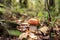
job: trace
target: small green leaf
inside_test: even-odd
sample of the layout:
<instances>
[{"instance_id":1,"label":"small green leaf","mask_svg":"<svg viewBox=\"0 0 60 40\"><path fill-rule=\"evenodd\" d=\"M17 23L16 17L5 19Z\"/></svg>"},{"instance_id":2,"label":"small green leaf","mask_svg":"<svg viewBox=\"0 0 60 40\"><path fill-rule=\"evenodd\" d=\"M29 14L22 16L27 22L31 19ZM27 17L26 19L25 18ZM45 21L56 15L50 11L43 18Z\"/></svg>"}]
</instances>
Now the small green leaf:
<instances>
[{"instance_id":1,"label":"small green leaf","mask_svg":"<svg viewBox=\"0 0 60 40\"><path fill-rule=\"evenodd\" d=\"M43 16L42 12L39 12L38 15L38 17L42 17Z\"/></svg>"}]
</instances>

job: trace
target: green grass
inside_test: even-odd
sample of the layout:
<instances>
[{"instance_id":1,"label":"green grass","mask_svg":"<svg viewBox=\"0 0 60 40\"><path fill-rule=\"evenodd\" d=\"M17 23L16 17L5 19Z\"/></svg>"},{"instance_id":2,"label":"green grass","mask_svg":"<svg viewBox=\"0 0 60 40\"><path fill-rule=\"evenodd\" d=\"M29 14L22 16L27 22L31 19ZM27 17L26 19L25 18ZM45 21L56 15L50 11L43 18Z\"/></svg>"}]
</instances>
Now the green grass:
<instances>
[{"instance_id":1,"label":"green grass","mask_svg":"<svg viewBox=\"0 0 60 40\"><path fill-rule=\"evenodd\" d=\"M8 30L9 35L13 35L18 36L22 33L21 32L17 30Z\"/></svg>"}]
</instances>

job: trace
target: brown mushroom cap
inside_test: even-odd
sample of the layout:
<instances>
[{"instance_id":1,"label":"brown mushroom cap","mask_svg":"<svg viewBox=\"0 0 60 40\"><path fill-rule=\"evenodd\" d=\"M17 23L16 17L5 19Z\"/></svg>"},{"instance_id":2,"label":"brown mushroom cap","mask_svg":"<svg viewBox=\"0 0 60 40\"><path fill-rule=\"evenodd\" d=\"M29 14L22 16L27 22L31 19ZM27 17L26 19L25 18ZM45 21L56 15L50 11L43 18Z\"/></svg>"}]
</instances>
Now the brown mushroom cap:
<instances>
[{"instance_id":1,"label":"brown mushroom cap","mask_svg":"<svg viewBox=\"0 0 60 40\"><path fill-rule=\"evenodd\" d=\"M32 25L38 25L39 24L39 20L35 18L32 18L28 20L28 23Z\"/></svg>"}]
</instances>

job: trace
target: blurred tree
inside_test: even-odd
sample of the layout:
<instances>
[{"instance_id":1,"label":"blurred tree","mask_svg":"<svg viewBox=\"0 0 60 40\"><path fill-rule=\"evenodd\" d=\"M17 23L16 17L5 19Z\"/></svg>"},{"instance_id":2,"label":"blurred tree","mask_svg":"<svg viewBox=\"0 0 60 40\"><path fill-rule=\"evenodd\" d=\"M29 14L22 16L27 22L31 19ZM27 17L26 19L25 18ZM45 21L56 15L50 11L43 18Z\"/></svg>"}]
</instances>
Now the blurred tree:
<instances>
[{"instance_id":1,"label":"blurred tree","mask_svg":"<svg viewBox=\"0 0 60 40\"><path fill-rule=\"evenodd\" d=\"M28 3L28 8L32 10L35 10L36 8L36 3L37 5L36 0L29 0Z\"/></svg>"},{"instance_id":2,"label":"blurred tree","mask_svg":"<svg viewBox=\"0 0 60 40\"><path fill-rule=\"evenodd\" d=\"M23 7L27 8L27 2L28 4L27 0L19 0L20 2L20 4L21 8L25 8Z\"/></svg>"},{"instance_id":3,"label":"blurred tree","mask_svg":"<svg viewBox=\"0 0 60 40\"><path fill-rule=\"evenodd\" d=\"M45 0L45 8L48 12L49 16L48 20L51 21L51 12L56 10L54 9L55 7L55 0Z\"/></svg>"},{"instance_id":4,"label":"blurred tree","mask_svg":"<svg viewBox=\"0 0 60 40\"><path fill-rule=\"evenodd\" d=\"M1 2L3 5L4 1L5 0L0 0L0 4Z\"/></svg>"},{"instance_id":5,"label":"blurred tree","mask_svg":"<svg viewBox=\"0 0 60 40\"><path fill-rule=\"evenodd\" d=\"M59 10L59 14L60 12L60 0L58 0L59 2L58 1L59 5L59 9L58 7Z\"/></svg>"},{"instance_id":6,"label":"blurred tree","mask_svg":"<svg viewBox=\"0 0 60 40\"><path fill-rule=\"evenodd\" d=\"M50 11L54 9L55 7L55 0L49 0L49 4L48 8Z\"/></svg>"},{"instance_id":7,"label":"blurred tree","mask_svg":"<svg viewBox=\"0 0 60 40\"><path fill-rule=\"evenodd\" d=\"M48 0L45 0L45 10L49 9L47 8L48 4Z\"/></svg>"}]
</instances>

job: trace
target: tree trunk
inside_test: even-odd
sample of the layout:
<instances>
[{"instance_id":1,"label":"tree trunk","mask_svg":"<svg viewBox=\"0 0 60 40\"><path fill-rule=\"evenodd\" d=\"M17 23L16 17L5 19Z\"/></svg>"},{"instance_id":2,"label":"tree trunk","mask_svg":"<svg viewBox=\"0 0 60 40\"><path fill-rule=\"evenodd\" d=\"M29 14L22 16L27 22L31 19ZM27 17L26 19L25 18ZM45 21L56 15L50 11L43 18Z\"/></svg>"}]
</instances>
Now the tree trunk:
<instances>
[{"instance_id":1,"label":"tree trunk","mask_svg":"<svg viewBox=\"0 0 60 40\"><path fill-rule=\"evenodd\" d=\"M49 5L48 8L50 12L52 10L51 7L55 8L55 0L49 0Z\"/></svg>"},{"instance_id":2,"label":"tree trunk","mask_svg":"<svg viewBox=\"0 0 60 40\"><path fill-rule=\"evenodd\" d=\"M20 4L21 8L25 8L24 7L26 8L27 6L27 0L20 0ZM22 3L22 1L23 1L23 2Z\"/></svg>"},{"instance_id":3,"label":"tree trunk","mask_svg":"<svg viewBox=\"0 0 60 40\"><path fill-rule=\"evenodd\" d=\"M4 1L5 0L0 0L0 4L1 2L3 5Z\"/></svg>"},{"instance_id":4,"label":"tree trunk","mask_svg":"<svg viewBox=\"0 0 60 40\"><path fill-rule=\"evenodd\" d=\"M47 5L48 7L48 0L45 0L45 10L49 9L48 8Z\"/></svg>"},{"instance_id":5,"label":"tree trunk","mask_svg":"<svg viewBox=\"0 0 60 40\"><path fill-rule=\"evenodd\" d=\"M58 0L59 2L58 1L59 5L59 8L58 9L60 14L60 0Z\"/></svg>"}]
</instances>

